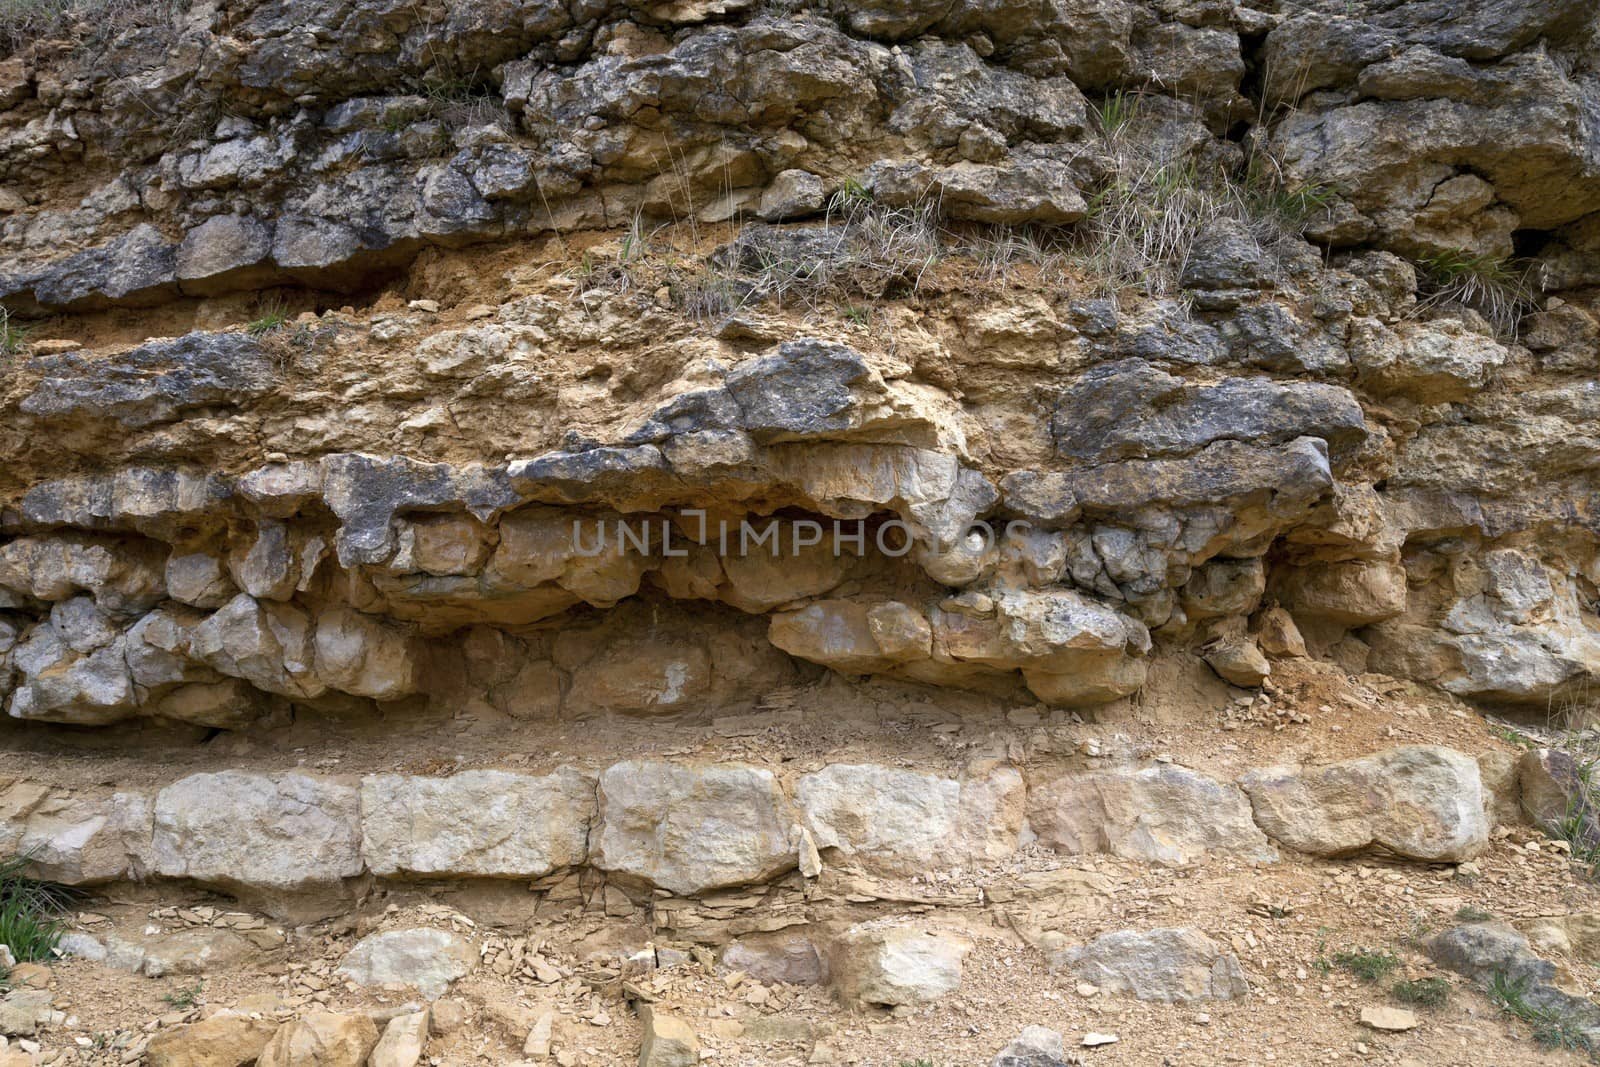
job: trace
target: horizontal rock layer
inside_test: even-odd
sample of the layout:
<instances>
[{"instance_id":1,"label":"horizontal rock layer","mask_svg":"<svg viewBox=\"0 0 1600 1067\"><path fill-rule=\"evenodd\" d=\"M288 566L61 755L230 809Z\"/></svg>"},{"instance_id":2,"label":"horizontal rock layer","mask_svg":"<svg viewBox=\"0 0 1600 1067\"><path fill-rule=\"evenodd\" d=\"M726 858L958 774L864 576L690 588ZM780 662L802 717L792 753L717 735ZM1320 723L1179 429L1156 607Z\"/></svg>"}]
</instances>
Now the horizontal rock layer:
<instances>
[{"instance_id":1,"label":"horizontal rock layer","mask_svg":"<svg viewBox=\"0 0 1600 1067\"><path fill-rule=\"evenodd\" d=\"M232 771L195 774L157 790L93 795L25 780L0 782L0 849L28 854L38 875L75 885L154 877L182 879L267 899L330 890L365 873L394 878L463 877L533 879L588 864L617 880L690 895L799 872L814 878L826 863L891 878L1005 860L1028 838L1062 853L1104 853L1177 867L1213 860L1274 862L1277 844L1314 854L1342 854L1373 847L1419 860L1465 861L1486 845L1494 799L1484 787L1475 761L1452 750L1412 745L1352 761L1302 769L1273 768L1244 776L1243 789L1172 764L1068 772L1028 781L1004 765L953 778L871 764L834 764L783 782L764 767L627 761L594 773L567 766L548 774L472 769L445 778L376 773L362 778Z\"/></svg>"}]
</instances>

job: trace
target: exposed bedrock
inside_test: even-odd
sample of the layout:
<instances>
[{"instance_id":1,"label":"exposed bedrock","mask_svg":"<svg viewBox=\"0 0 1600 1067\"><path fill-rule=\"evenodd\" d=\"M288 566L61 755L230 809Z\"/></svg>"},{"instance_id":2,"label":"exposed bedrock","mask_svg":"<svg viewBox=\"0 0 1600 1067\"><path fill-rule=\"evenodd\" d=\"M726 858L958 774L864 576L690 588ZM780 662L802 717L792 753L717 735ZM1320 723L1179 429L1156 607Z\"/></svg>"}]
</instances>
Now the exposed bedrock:
<instances>
[{"instance_id":1,"label":"exposed bedrock","mask_svg":"<svg viewBox=\"0 0 1600 1067\"><path fill-rule=\"evenodd\" d=\"M1486 705L1537 708L1566 702L1600 671L1600 540L1596 520L1600 70L1593 6L1584 3L1180 5L1133 0L972 6L909 2L546 7L348 3L191 5L108 36L95 58L43 40L0 60L0 302L44 331L7 342L0 405L0 700L11 718L89 727L142 718L234 730L307 708L350 714L379 705L475 702L515 717L704 713L827 669L1086 709L1136 698L1163 656L1196 653L1233 686L1260 686L1277 657L1304 654L1421 681ZM915 245L924 222L978 236L953 269L930 251L845 264L867 324L775 305L745 279L632 273L659 220L689 224L706 270L837 268L842 218L866 204L893 215L881 243ZM1139 179L1131 167L1177 180L1219 174L1231 200L1185 221L1169 287L1124 285L1109 198ZM1068 282L978 264L1043 233L1087 253ZM252 295L281 285L308 311L259 319ZM595 231L626 231L619 259L597 267Z\"/></svg>"},{"instance_id":2,"label":"exposed bedrock","mask_svg":"<svg viewBox=\"0 0 1600 1067\"><path fill-rule=\"evenodd\" d=\"M1236 785L1171 763L1029 772L979 760L958 778L874 764L830 764L815 772L784 777L754 765L631 760L596 769L562 766L545 773L475 769L444 777L388 773L353 776L235 770L194 774L151 789L71 789L29 779L0 779L0 847L32 857L31 871L73 886L151 879L181 880L229 892L282 915L306 914L347 901L360 879L516 879L551 886L585 867L616 884L680 896L835 872L894 878L960 868L979 872L1009 859L1028 840L1065 855L1102 853L1167 866L1276 863L1279 846L1316 856L1379 852L1404 860L1462 862L1486 847L1496 802L1471 756L1437 746L1409 746L1342 763L1252 771Z\"/></svg>"},{"instance_id":3,"label":"exposed bedrock","mask_svg":"<svg viewBox=\"0 0 1600 1067\"><path fill-rule=\"evenodd\" d=\"M93 726L142 716L233 729L292 706L480 699L513 716L687 712L754 699L761 687L814 669L1032 696L1052 706L1091 708L1138 692L1152 656L1197 647L1228 682L1255 686L1271 670L1259 641L1281 604L1320 655L1356 634L1374 666L1489 702L1539 704L1589 676L1600 662L1592 611L1599 563L1579 467L1553 472L1571 519L1522 503L1515 492L1469 495L1444 455L1408 476L1408 447L1374 419L1348 385L1124 358L1096 364L1056 389L1029 464L997 469L979 413L892 362L837 342L805 337L691 366L647 397L615 411L613 436L500 463L434 461L360 451L271 460L230 474L160 457L230 450L239 431L291 435L350 415L349 400L291 417L285 372L264 342L243 333L198 333L117 352L37 356L20 366L9 394L23 456L126 456L103 472L18 481L15 506L0 514L0 693L12 718ZM467 354L483 374L499 352L511 374L520 358L498 323L435 334L415 350L423 375L439 353ZM1401 324L1414 344L1462 346L1460 336Z\"/></svg>"},{"instance_id":4,"label":"exposed bedrock","mask_svg":"<svg viewBox=\"0 0 1600 1067\"><path fill-rule=\"evenodd\" d=\"M932 196L952 218L997 223L1075 223L1088 211L1081 191L1106 173L1090 103L1108 93L1141 93L1172 105L1162 136L1176 155L1199 149L1234 122L1254 124L1297 179L1331 190L1338 206L1317 236L1337 246L1374 244L1403 254L1511 253L1517 231L1553 234L1544 258L1566 278L1593 280L1594 215L1600 191L1592 7L1581 0L1477 5L1304 3L1187 8L1136 0L995 5L803 2L773 11L753 5L443 6L368 0L353 4L192 6L107 42L90 64L43 47L10 58L0 77L1 296L14 306L145 305L286 281L356 289L432 247L623 225L637 212L723 221L741 213L779 220L813 213L853 174L888 204ZM47 191L88 172L69 197Z\"/></svg>"}]
</instances>

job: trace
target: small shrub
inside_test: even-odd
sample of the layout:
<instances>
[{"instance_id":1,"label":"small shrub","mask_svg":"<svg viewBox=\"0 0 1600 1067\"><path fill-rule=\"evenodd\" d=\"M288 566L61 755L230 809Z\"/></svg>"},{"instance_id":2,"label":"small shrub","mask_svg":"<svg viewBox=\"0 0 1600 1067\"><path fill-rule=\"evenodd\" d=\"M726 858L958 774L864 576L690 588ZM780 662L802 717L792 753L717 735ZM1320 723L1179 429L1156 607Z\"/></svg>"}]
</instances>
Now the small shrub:
<instances>
[{"instance_id":1,"label":"small shrub","mask_svg":"<svg viewBox=\"0 0 1600 1067\"><path fill-rule=\"evenodd\" d=\"M63 928L58 914L72 899L70 891L64 887L27 877L24 873L30 860L29 856L13 856L0 862L0 944L7 945L18 962L47 960L59 940Z\"/></svg>"},{"instance_id":2,"label":"small shrub","mask_svg":"<svg viewBox=\"0 0 1600 1067\"><path fill-rule=\"evenodd\" d=\"M1554 1008L1534 1005L1528 998L1529 978L1514 979L1501 971L1490 976L1486 992L1490 1000L1508 1014L1528 1024L1536 1043L1547 1049L1558 1048L1586 1052L1593 1061L1600 1050L1590 1038L1581 1021L1572 1015Z\"/></svg>"},{"instance_id":3,"label":"small shrub","mask_svg":"<svg viewBox=\"0 0 1600 1067\"><path fill-rule=\"evenodd\" d=\"M814 314L832 308L857 325L866 320L859 299L875 300L916 292L924 275L944 253L933 203L895 209L875 202L860 186L847 183L831 200L822 224L796 229L756 226L741 229L733 240L707 258L684 254L644 228L638 218L623 239L618 259L605 272L591 265L579 266L587 285L603 279L616 289L648 291L665 284L678 307L697 319L719 319L747 307L770 303L782 307L800 307Z\"/></svg>"},{"instance_id":4,"label":"small shrub","mask_svg":"<svg viewBox=\"0 0 1600 1067\"><path fill-rule=\"evenodd\" d=\"M1403 1003L1429 1009L1440 1008L1448 1002L1451 990L1449 982L1441 977L1430 977L1414 980L1404 980L1397 983L1391 989L1392 997Z\"/></svg>"},{"instance_id":5,"label":"small shrub","mask_svg":"<svg viewBox=\"0 0 1600 1067\"><path fill-rule=\"evenodd\" d=\"M1392 954L1371 952L1364 950L1337 953L1333 959L1336 964L1362 981L1372 983L1382 980L1399 965L1399 959Z\"/></svg>"},{"instance_id":6,"label":"small shrub","mask_svg":"<svg viewBox=\"0 0 1600 1067\"><path fill-rule=\"evenodd\" d=\"M1293 184L1286 180L1281 170L1269 156L1259 152L1251 156L1245 171L1241 192L1243 202L1250 214L1264 220L1274 221L1289 232L1302 233L1313 222L1328 215L1336 195L1330 186L1318 184L1307 185Z\"/></svg>"}]
</instances>

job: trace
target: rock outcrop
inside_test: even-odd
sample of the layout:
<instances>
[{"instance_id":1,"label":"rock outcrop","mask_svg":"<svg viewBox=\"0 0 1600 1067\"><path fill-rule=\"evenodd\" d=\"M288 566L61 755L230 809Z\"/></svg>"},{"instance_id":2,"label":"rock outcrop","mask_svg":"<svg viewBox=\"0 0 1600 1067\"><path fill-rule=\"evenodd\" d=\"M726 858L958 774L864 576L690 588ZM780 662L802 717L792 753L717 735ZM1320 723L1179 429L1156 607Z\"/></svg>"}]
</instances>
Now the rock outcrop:
<instances>
[{"instance_id":1,"label":"rock outcrop","mask_svg":"<svg viewBox=\"0 0 1600 1067\"><path fill-rule=\"evenodd\" d=\"M516 1057L460 1034L512 1036L531 1061L611 1061L622 1033L643 1064L757 1061L739 1038L815 1063L885 1059L776 1015L828 984L846 1010L918 1014L981 977L986 998L1022 943L1062 982L1169 1005L1240 999L1290 973L1240 927L1124 926L1192 922L1180 893L1132 908L1125 870L1155 863L1193 887L1374 854L1402 869L1474 862L1535 822L1587 855L1600 840L1586 768L1559 743L1514 756L1473 714L1584 719L1600 676L1600 33L1592 0L950 3L714 0L622 5L229 0L226 4L62 1L0 12L0 866L97 894L227 894L274 918L112 931L85 904L59 949L67 965L149 977L223 974L265 955L294 1007L197 1005L106 1050L126 1063L393 1064ZM1434 959L1478 982L1500 968L1562 1008L1549 967L1512 931L1470 923L1433 939ZM7 1023L31 1041L65 1025L45 979L7 994ZM714 973L739 1012L690 1012L673 968ZM1065 1063L1060 1035L1030 1027L995 1063ZM946 1058L986 1059L1024 1020L1002 1019ZM93 1059L99 1034L53 1048L52 1064ZM290 964L327 918L324 967ZM524 983L514 1007L450 1001ZM640 1006L640 1025L616 1026L615 997Z\"/></svg>"}]
</instances>

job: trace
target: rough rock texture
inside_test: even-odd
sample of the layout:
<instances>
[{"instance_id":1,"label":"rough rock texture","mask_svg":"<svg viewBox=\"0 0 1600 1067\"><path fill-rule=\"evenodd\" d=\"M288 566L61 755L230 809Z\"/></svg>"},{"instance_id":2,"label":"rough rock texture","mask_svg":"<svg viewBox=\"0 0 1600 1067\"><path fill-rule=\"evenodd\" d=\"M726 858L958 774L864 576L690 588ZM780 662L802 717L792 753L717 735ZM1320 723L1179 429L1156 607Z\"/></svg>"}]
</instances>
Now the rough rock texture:
<instances>
[{"instance_id":1,"label":"rough rock texture","mask_svg":"<svg viewBox=\"0 0 1600 1067\"><path fill-rule=\"evenodd\" d=\"M257 1062L257 1067L362 1067L378 1040L377 1027L367 1015L325 1012L314 1012L299 1019L283 1023L263 1050Z\"/></svg>"},{"instance_id":2,"label":"rough rock texture","mask_svg":"<svg viewBox=\"0 0 1600 1067\"><path fill-rule=\"evenodd\" d=\"M152 848L155 872L168 877L185 877L226 887L247 887L291 891L337 885L340 880L361 874L359 803L356 787L294 773L273 777L236 772L195 775L165 788L156 796Z\"/></svg>"},{"instance_id":3,"label":"rough rock texture","mask_svg":"<svg viewBox=\"0 0 1600 1067\"><path fill-rule=\"evenodd\" d=\"M1064 982L1171 1003L1246 995L1232 937L1268 986L1301 967L1239 914L1279 907L1227 887L1228 919L1209 906L1223 880L1280 885L1290 907L1327 858L1374 852L1407 864L1461 863L1523 842L1514 812L1595 826L1577 766L1555 747L1510 761L1473 713L1582 715L1600 677L1600 37L1593 0L1050 0L705 0L612 4L327 0L127 3L46 24L28 39L0 30L0 859L115 901L222 892L295 925L71 933L61 986L6 994L18 1025L63 1039L51 993L103 965L117 983L203 974L219 1001L155 1034L146 1055L286 1064L528 1059L607 1060L635 1033L615 997L680 1013L642 1020L644 1062L761 1062L730 1030L803 1061L888 1061L878 1030L780 1034L802 983L905 1016L969 983L979 1006L1045 955ZM927 1027L960 1048L898 1051L976 1064L1031 1017ZM281 976L295 1013L212 1014L246 965ZM687 967L716 972L738 1016L676 1000ZM998 1062L1043 1067L1073 1058L1030 1031ZM1478 955L1547 980L1497 933ZM1583 924L1549 922L1537 936L1577 947ZM320 939L327 965L307 973L293 956ZM1131 930L1138 915L1212 929Z\"/></svg>"},{"instance_id":4,"label":"rough rock texture","mask_svg":"<svg viewBox=\"0 0 1600 1067\"><path fill-rule=\"evenodd\" d=\"M591 862L600 869L685 894L765 879L798 865L800 831L772 773L762 769L739 767L689 768L657 763L624 763L609 767L599 778L599 828L592 841Z\"/></svg>"},{"instance_id":5,"label":"rough rock texture","mask_svg":"<svg viewBox=\"0 0 1600 1067\"><path fill-rule=\"evenodd\" d=\"M647 1005L641 1011L642 1036L639 1059L640 1067L694 1067L699 1061L699 1042L691 1026L684 1019L661 1012Z\"/></svg>"},{"instance_id":6,"label":"rough rock texture","mask_svg":"<svg viewBox=\"0 0 1600 1067\"><path fill-rule=\"evenodd\" d=\"M474 769L446 777L385 774L361 778L226 771L187 776L155 793L73 793L29 780L0 781L0 848L32 847L30 870L74 886L158 875L242 894L277 915L316 914L364 874L393 879L534 879L549 885L590 867L621 883L687 896L753 883L854 872L901 879L996 867L1012 859L1024 840L1063 853L1095 853L1178 868L1203 863L1274 863L1279 845L1318 855L1342 855L1377 846L1405 859L1457 862L1474 857L1488 841L1491 811L1512 805L1570 804L1545 767L1572 769L1548 750L1529 751L1488 789L1476 759L1437 746L1407 746L1317 768L1268 767L1243 775L1242 789L1169 762L1024 777L1015 767L977 759L959 779L877 764L840 763L786 776L755 766L630 760L589 771L566 765L545 775ZM119 955L127 969L151 973L203 973L212 958L281 945L282 931L250 930L248 939L220 930L182 932L136 943L73 935L76 955ZM764 943L759 938L728 948L746 972L782 974L790 982L822 981L827 966L811 941Z\"/></svg>"},{"instance_id":7,"label":"rough rock texture","mask_svg":"<svg viewBox=\"0 0 1600 1067\"><path fill-rule=\"evenodd\" d=\"M420 928L377 933L362 939L346 956L339 968L340 973L361 986L381 986L392 984L414 987L431 1001L447 992L451 983L469 973L477 961L477 953L470 941L445 931Z\"/></svg>"},{"instance_id":8,"label":"rough rock texture","mask_svg":"<svg viewBox=\"0 0 1600 1067\"><path fill-rule=\"evenodd\" d=\"M1310 768L1273 768L1246 774L1241 784L1250 797L1258 824L1277 841L1291 848L1316 855L1350 854L1375 845L1404 857L1433 861L1458 862L1472 858L1487 845L1490 829L1489 804L1475 759L1439 746L1406 746L1359 759Z\"/></svg>"},{"instance_id":9,"label":"rough rock texture","mask_svg":"<svg viewBox=\"0 0 1600 1067\"><path fill-rule=\"evenodd\" d=\"M1201 932L1186 928L1168 928L1145 931L1126 930L1105 934L1084 945L1066 948L1051 956L1052 967L1069 970L1080 979L1107 991L1130 993L1139 999L1168 1003L1241 998L1248 994L1248 983L1236 957Z\"/></svg>"},{"instance_id":10,"label":"rough rock texture","mask_svg":"<svg viewBox=\"0 0 1600 1067\"><path fill-rule=\"evenodd\" d=\"M1027 1027L1001 1050L992 1063L990 1067L1064 1067L1068 1062L1062 1033L1045 1027L1036 1025Z\"/></svg>"},{"instance_id":11,"label":"rough rock texture","mask_svg":"<svg viewBox=\"0 0 1600 1067\"><path fill-rule=\"evenodd\" d=\"M467 772L443 779L414 778L395 775L371 776L361 782L362 856L367 868L379 875L411 874L416 875L463 874L494 877L534 877L579 864L587 858L588 835L595 808L593 781L569 767L551 776L539 777L490 771Z\"/></svg>"},{"instance_id":12,"label":"rough rock texture","mask_svg":"<svg viewBox=\"0 0 1600 1067\"><path fill-rule=\"evenodd\" d=\"M257 1061L279 1026L273 1021L236 1012L223 1011L197 1022L165 1030L154 1036L146 1049L146 1058L153 1067L240 1067Z\"/></svg>"},{"instance_id":13,"label":"rough rock texture","mask_svg":"<svg viewBox=\"0 0 1600 1067\"><path fill-rule=\"evenodd\" d=\"M1022 823L1022 779L1014 770L1002 769L983 778L959 781L881 767L836 764L798 780L795 798L818 850L834 849L870 870L893 874L909 874L949 866L964 859L971 861L1003 859L1015 850Z\"/></svg>"},{"instance_id":14,"label":"rough rock texture","mask_svg":"<svg viewBox=\"0 0 1600 1067\"><path fill-rule=\"evenodd\" d=\"M1549 706L1600 671L1592 409L1600 189L1593 13L1576 0L1472 9L1325 0L1277 11L1226 2L1201 11L1141 0L1057 6L745 4L433 14L363 0L300 12L191 6L77 52L39 42L10 57L0 104L0 300L19 317L61 310L63 336L15 346L0 403L0 698L13 718L93 727L146 719L237 731L292 713L477 698L514 717L687 714L742 703L810 666L1091 708L1136 696L1161 656L1202 647L1222 678L1250 687L1267 677L1258 616L1287 608L1320 658L1353 633L1369 666L1490 704ZM958 219L1008 248L1008 226L1043 225L1102 236L1104 197L1130 176L1129 143L1139 166L1285 183L1261 192L1313 208L1276 241L1251 217L1196 218L1169 286L1117 301L1048 285L962 303L918 241L916 220ZM888 315L870 331L767 315L774 280L634 277L635 239L617 263L553 287L487 266L483 298L461 265L527 250L545 234L622 229L636 218L739 225L707 264L826 267ZM911 550L836 555L808 524L901 522ZM1546 291L1508 297L1509 312L1451 283L1517 254ZM850 244L862 205L897 213L911 264ZM707 521L776 520L790 558L726 549ZM276 286L311 312L280 325L247 296ZM1089 102L1118 92L1137 102L1124 128L1104 129ZM113 306L135 326L75 331ZM579 619L603 640L559 640ZM603 535L626 517L635 541Z\"/></svg>"},{"instance_id":15,"label":"rough rock texture","mask_svg":"<svg viewBox=\"0 0 1600 1067\"><path fill-rule=\"evenodd\" d=\"M1484 989L1497 982L1519 988L1525 1004L1533 1010L1561 1020L1571 1031L1584 1034L1590 1041L1600 1034L1600 1009L1587 997L1574 995L1558 987L1559 977L1556 965L1535 953L1524 936L1506 925L1495 922L1474 922L1454 927L1431 937L1425 948L1437 965L1463 975Z\"/></svg>"},{"instance_id":16,"label":"rough rock texture","mask_svg":"<svg viewBox=\"0 0 1600 1067\"><path fill-rule=\"evenodd\" d=\"M957 990L961 984L962 961L972 945L960 937L893 919L886 919L855 925L843 932L835 943L832 960L836 991L845 1001L862 1005L899 1006L930 1002Z\"/></svg>"},{"instance_id":17,"label":"rough rock texture","mask_svg":"<svg viewBox=\"0 0 1600 1067\"><path fill-rule=\"evenodd\" d=\"M1238 789L1169 763L1142 769L1111 770L1069 775L1034 786L1028 797L1028 820L1040 843L1066 853L1099 852L1171 866L1185 866L1215 855L1260 862L1275 862L1278 853L1252 820L1249 803Z\"/></svg>"}]
</instances>

